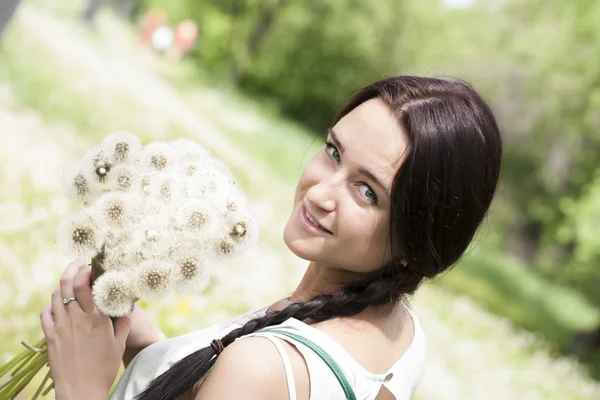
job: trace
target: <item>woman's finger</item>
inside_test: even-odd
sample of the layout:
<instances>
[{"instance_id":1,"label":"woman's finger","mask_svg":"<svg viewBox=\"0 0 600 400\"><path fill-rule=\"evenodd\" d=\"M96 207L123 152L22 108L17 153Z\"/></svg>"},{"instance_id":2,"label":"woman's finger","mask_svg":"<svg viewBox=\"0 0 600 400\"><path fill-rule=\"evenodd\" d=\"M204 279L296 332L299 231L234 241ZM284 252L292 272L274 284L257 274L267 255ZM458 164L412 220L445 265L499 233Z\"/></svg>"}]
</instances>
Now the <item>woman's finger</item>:
<instances>
[{"instance_id":1,"label":"woman's finger","mask_svg":"<svg viewBox=\"0 0 600 400\"><path fill-rule=\"evenodd\" d=\"M61 302L63 302L62 307L67 310L72 309L76 309L80 308L76 301L68 301L66 305L64 301L74 298L78 300L75 295L73 286L75 278L80 269L84 267L85 263L81 261L77 261L70 264L63 273L60 280Z\"/></svg>"},{"instance_id":2,"label":"woman's finger","mask_svg":"<svg viewBox=\"0 0 600 400\"><path fill-rule=\"evenodd\" d=\"M73 284L74 295L83 311L90 314L94 312L95 307L93 301L92 289L90 284L91 280L91 267L86 265L80 269L75 277Z\"/></svg>"},{"instance_id":3,"label":"woman's finger","mask_svg":"<svg viewBox=\"0 0 600 400\"><path fill-rule=\"evenodd\" d=\"M51 342L54 338L54 327L55 321L52 312L52 306L48 304L42 311L40 315L41 326L47 341Z\"/></svg>"},{"instance_id":4,"label":"woman's finger","mask_svg":"<svg viewBox=\"0 0 600 400\"><path fill-rule=\"evenodd\" d=\"M50 309L53 316L53 320L60 324L63 321L67 318L67 313L65 305L63 302L62 292L60 288L56 288L53 292L51 298L51 302Z\"/></svg>"}]
</instances>

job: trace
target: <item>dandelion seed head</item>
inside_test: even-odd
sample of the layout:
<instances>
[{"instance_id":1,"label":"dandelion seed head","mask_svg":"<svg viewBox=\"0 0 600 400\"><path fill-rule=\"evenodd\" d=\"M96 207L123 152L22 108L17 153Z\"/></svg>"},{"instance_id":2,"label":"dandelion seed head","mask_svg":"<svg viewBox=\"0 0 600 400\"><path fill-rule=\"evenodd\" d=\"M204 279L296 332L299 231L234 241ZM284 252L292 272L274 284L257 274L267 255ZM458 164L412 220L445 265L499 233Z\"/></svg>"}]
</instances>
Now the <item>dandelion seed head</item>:
<instances>
[{"instance_id":1,"label":"dandelion seed head","mask_svg":"<svg viewBox=\"0 0 600 400\"><path fill-rule=\"evenodd\" d=\"M172 269L172 263L168 261L159 259L153 259L141 263L137 268L135 280L135 291L139 298L146 300L156 300L165 296L169 288Z\"/></svg>"},{"instance_id":2,"label":"dandelion seed head","mask_svg":"<svg viewBox=\"0 0 600 400\"><path fill-rule=\"evenodd\" d=\"M229 201L226 206L227 210L231 212L235 212L238 211L239 207L237 203L233 201Z\"/></svg>"},{"instance_id":3,"label":"dandelion seed head","mask_svg":"<svg viewBox=\"0 0 600 400\"><path fill-rule=\"evenodd\" d=\"M229 230L227 236L235 245L236 254L240 254L244 250L257 242L258 236L258 227L256 221L248 214L245 215L238 213L235 219L229 218Z\"/></svg>"},{"instance_id":4,"label":"dandelion seed head","mask_svg":"<svg viewBox=\"0 0 600 400\"><path fill-rule=\"evenodd\" d=\"M163 153L159 153L151 156L151 166L155 169L159 171L165 170L168 164L168 157L164 154Z\"/></svg>"},{"instance_id":5,"label":"dandelion seed head","mask_svg":"<svg viewBox=\"0 0 600 400\"><path fill-rule=\"evenodd\" d=\"M109 228L123 228L128 224L132 222L136 216L137 210L137 206L132 196L118 192L106 194L99 199L97 201L94 205L98 215L99 222Z\"/></svg>"},{"instance_id":6,"label":"dandelion seed head","mask_svg":"<svg viewBox=\"0 0 600 400\"><path fill-rule=\"evenodd\" d=\"M244 220L233 225L229 235L233 238L242 238L246 235L247 231L246 222L245 224Z\"/></svg>"},{"instance_id":7,"label":"dandelion seed head","mask_svg":"<svg viewBox=\"0 0 600 400\"><path fill-rule=\"evenodd\" d=\"M73 178L72 183L72 184L75 189L78 196L82 197L89 193L90 191L88 185L87 180L82 174L78 174Z\"/></svg>"},{"instance_id":8,"label":"dandelion seed head","mask_svg":"<svg viewBox=\"0 0 600 400\"><path fill-rule=\"evenodd\" d=\"M160 173L150 179L149 188L150 195L155 199L163 203L177 203L183 196L183 182L176 174L166 173Z\"/></svg>"},{"instance_id":9,"label":"dandelion seed head","mask_svg":"<svg viewBox=\"0 0 600 400\"><path fill-rule=\"evenodd\" d=\"M93 293L94 302L97 308L102 314L114 317L120 317L132 311L134 300L131 291L131 284L129 276L125 273L116 271L108 271L103 274L94 282Z\"/></svg>"},{"instance_id":10,"label":"dandelion seed head","mask_svg":"<svg viewBox=\"0 0 600 400\"><path fill-rule=\"evenodd\" d=\"M69 197L74 198L85 203L87 203L93 200L91 182L84 172L79 163L66 170L64 178L64 185L66 193Z\"/></svg>"},{"instance_id":11,"label":"dandelion seed head","mask_svg":"<svg viewBox=\"0 0 600 400\"><path fill-rule=\"evenodd\" d=\"M234 252L235 248L235 247L234 243L229 239L227 238L223 238L217 241L216 250L219 255L226 256L230 255Z\"/></svg>"},{"instance_id":12,"label":"dandelion seed head","mask_svg":"<svg viewBox=\"0 0 600 400\"><path fill-rule=\"evenodd\" d=\"M103 241L103 233L87 209L77 214L71 216L62 221L58 228L57 237L58 244L62 252L67 256L74 258L90 258L100 251Z\"/></svg>"},{"instance_id":13,"label":"dandelion seed head","mask_svg":"<svg viewBox=\"0 0 600 400\"><path fill-rule=\"evenodd\" d=\"M139 179L135 168L129 165L118 165L112 169L109 177L110 181L109 186L111 190L126 192L133 192L137 185Z\"/></svg>"},{"instance_id":14,"label":"dandelion seed head","mask_svg":"<svg viewBox=\"0 0 600 400\"><path fill-rule=\"evenodd\" d=\"M201 200L188 200L178 208L176 216L176 225L186 236L186 240L193 240L199 242L205 242L209 240L213 240L221 235L219 228L221 225L218 211L214 204Z\"/></svg>"},{"instance_id":15,"label":"dandelion seed head","mask_svg":"<svg viewBox=\"0 0 600 400\"><path fill-rule=\"evenodd\" d=\"M103 141L102 148L110 159L116 164L131 163L136 161L142 148L140 141L137 137L130 132L126 131L115 131L108 135Z\"/></svg>"},{"instance_id":16,"label":"dandelion seed head","mask_svg":"<svg viewBox=\"0 0 600 400\"><path fill-rule=\"evenodd\" d=\"M202 290L207 286L210 273L208 266L205 260L201 255L200 251L188 248L180 251L175 254L173 258L174 260L174 283L179 291L186 292L188 293Z\"/></svg>"},{"instance_id":17,"label":"dandelion seed head","mask_svg":"<svg viewBox=\"0 0 600 400\"><path fill-rule=\"evenodd\" d=\"M188 227L194 230L198 230L202 228L208 221L210 217L207 213L200 211L194 211L190 213L188 220Z\"/></svg>"},{"instance_id":18,"label":"dandelion seed head","mask_svg":"<svg viewBox=\"0 0 600 400\"><path fill-rule=\"evenodd\" d=\"M171 146L158 142L153 142L146 146L142 151L141 157L142 161L142 166L149 169L154 173L161 172L165 172L172 168L176 163L176 151Z\"/></svg>"},{"instance_id":19,"label":"dandelion seed head","mask_svg":"<svg viewBox=\"0 0 600 400\"><path fill-rule=\"evenodd\" d=\"M104 153L99 153L93 161L94 169L94 174L98 183L105 183L108 179L108 175L112 167L111 161L102 154Z\"/></svg>"},{"instance_id":20,"label":"dandelion seed head","mask_svg":"<svg viewBox=\"0 0 600 400\"><path fill-rule=\"evenodd\" d=\"M88 226L80 226L74 228L72 232L72 239L73 243L80 247L96 247L94 229Z\"/></svg>"}]
</instances>

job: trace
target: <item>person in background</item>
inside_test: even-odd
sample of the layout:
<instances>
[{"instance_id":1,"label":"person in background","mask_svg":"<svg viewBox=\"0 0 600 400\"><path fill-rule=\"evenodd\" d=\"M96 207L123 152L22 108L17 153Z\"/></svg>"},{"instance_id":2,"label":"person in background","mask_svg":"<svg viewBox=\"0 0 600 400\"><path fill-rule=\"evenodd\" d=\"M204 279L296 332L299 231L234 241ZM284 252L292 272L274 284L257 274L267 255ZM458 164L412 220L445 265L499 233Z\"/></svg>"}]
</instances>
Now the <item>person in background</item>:
<instances>
[{"instance_id":1,"label":"person in background","mask_svg":"<svg viewBox=\"0 0 600 400\"><path fill-rule=\"evenodd\" d=\"M196 24L192 19L187 19L179 22L176 26L174 32L174 39L171 47L167 51L167 58L176 63L180 61L194 46L196 42L198 34L198 29Z\"/></svg>"}]
</instances>

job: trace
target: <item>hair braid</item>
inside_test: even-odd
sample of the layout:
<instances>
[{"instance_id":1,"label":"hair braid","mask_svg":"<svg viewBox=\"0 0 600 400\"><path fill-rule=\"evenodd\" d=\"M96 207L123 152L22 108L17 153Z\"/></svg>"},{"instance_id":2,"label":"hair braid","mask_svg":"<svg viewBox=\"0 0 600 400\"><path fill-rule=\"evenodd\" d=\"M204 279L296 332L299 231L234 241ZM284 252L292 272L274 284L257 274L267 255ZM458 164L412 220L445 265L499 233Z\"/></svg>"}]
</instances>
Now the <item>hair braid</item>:
<instances>
[{"instance_id":1,"label":"hair braid","mask_svg":"<svg viewBox=\"0 0 600 400\"><path fill-rule=\"evenodd\" d=\"M292 317L301 321L310 320L316 322L324 321L334 317L345 317L355 315L363 311L368 307L387 304L399 299L394 286L397 280L391 279L389 273L383 273L376 279L366 283L348 285L342 290L334 294L324 294L318 295L305 302L293 302L281 310L268 313L261 317L250 320L241 327L233 330L220 339L225 348L237 339L269 326L280 324ZM136 397L140 400L153 400L176 399L188 390L208 372L212 366L217 355L215 349L210 345L187 356L176 363L165 372L150 383L142 393Z\"/></svg>"}]
</instances>

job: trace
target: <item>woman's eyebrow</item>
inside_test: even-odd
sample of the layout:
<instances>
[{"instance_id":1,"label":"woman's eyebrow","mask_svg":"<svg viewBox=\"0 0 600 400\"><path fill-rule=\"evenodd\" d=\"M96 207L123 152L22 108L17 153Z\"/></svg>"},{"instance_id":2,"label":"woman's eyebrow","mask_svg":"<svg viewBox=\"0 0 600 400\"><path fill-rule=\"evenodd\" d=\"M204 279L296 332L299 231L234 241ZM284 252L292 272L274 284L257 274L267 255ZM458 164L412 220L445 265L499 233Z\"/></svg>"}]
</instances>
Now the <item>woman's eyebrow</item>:
<instances>
[{"instance_id":1,"label":"woman's eyebrow","mask_svg":"<svg viewBox=\"0 0 600 400\"><path fill-rule=\"evenodd\" d=\"M329 135L330 135L333 142L340 152L343 153L345 150L344 146L341 143L335 132L334 132L332 128L329 128L328 131Z\"/></svg>"},{"instance_id":2,"label":"woman's eyebrow","mask_svg":"<svg viewBox=\"0 0 600 400\"><path fill-rule=\"evenodd\" d=\"M388 196L390 191L384 185L377 177L363 166L359 166L358 170L361 174L366 176L367 177L377 185L378 185Z\"/></svg>"},{"instance_id":3,"label":"woman's eyebrow","mask_svg":"<svg viewBox=\"0 0 600 400\"><path fill-rule=\"evenodd\" d=\"M367 177L377 185L383 190L385 194L390 195L390 190L371 172L363 166L358 166L358 172ZM332 141L337 148L340 153L344 153L345 149L333 129L329 128L328 131Z\"/></svg>"}]
</instances>

